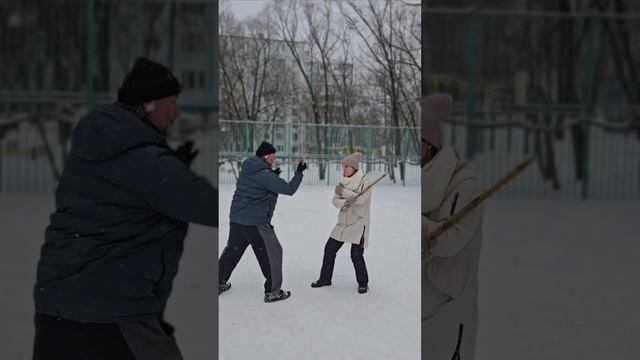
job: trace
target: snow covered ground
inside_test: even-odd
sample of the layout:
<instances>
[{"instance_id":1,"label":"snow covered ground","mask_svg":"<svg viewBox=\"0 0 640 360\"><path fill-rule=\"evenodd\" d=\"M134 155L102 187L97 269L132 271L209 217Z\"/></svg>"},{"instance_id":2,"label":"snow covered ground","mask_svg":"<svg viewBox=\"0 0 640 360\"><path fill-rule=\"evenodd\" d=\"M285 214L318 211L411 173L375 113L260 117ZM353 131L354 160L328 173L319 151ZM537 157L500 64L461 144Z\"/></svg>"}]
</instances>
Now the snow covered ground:
<instances>
[{"instance_id":1,"label":"snow covered ground","mask_svg":"<svg viewBox=\"0 0 640 360\"><path fill-rule=\"evenodd\" d=\"M501 201L490 201L485 217L481 269L480 313L477 359L526 359L530 360L565 359L595 360L608 359L638 359L637 338L640 333L640 316L638 309L640 302L640 237L638 233L638 220L640 216L640 202L615 202L547 201Z\"/></svg>"},{"instance_id":2,"label":"snow covered ground","mask_svg":"<svg viewBox=\"0 0 640 360\"><path fill-rule=\"evenodd\" d=\"M293 292L289 300L268 304L263 302L263 278L252 250L248 248L230 280L233 288L219 297L219 352L221 360L261 359L267 354L283 359L381 359L420 360L420 307L419 208L419 187L378 186L374 189L371 212L370 246L364 252L370 279L368 294L358 294L354 271L350 258L348 246L343 246L337 256L332 287L313 289L309 284L318 278L325 243L337 219L337 210L331 205L333 186L302 186L293 197L280 195L272 223L284 249L283 288ZM227 185L220 188L220 254L224 248L228 234L228 213L234 186Z\"/></svg>"},{"instance_id":3,"label":"snow covered ground","mask_svg":"<svg viewBox=\"0 0 640 360\"><path fill-rule=\"evenodd\" d=\"M285 359L419 359L419 320L418 244L418 211L406 211L419 205L417 188L380 186L374 195L371 247L364 252L371 278L371 292L364 295L356 294L355 279L347 248L341 249L337 259L333 287L312 290L308 284L318 276L323 246L335 219L335 211L327 199L332 188L323 186L303 186L295 197L280 197L274 224L284 247L284 286L294 293L290 299L280 303L266 304L262 302L262 277L253 254L248 250L232 277L233 288L218 299L216 292L216 263L228 235L227 214L233 186L221 188L221 215L220 242L216 250L216 230L198 226L191 227L167 316L177 326L177 336L186 360L211 359L218 350L222 360L263 358L269 353ZM637 359L636 338L640 331L639 303L640 247L637 226L640 210L639 202L592 202L549 200L522 201L491 200L486 211L481 266L480 322L477 359ZM0 195L0 359L30 359L33 337L33 306L31 295L39 249L53 204L52 195ZM220 300L219 348L215 339L216 303Z\"/></svg>"}]
</instances>

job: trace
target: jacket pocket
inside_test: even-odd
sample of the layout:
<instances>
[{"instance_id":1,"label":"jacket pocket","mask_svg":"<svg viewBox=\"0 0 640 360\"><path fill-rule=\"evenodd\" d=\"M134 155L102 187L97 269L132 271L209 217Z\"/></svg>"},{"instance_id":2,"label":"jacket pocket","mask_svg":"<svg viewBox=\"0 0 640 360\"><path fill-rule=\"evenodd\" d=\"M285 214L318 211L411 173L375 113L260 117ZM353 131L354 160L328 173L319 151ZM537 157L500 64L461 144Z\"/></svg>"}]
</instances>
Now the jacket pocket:
<instances>
[{"instance_id":1,"label":"jacket pocket","mask_svg":"<svg viewBox=\"0 0 640 360\"><path fill-rule=\"evenodd\" d=\"M456 192L454 196L454 199L451 206L449 216L453 216L455 212L457 203L460 193L458 192Z\"/></svg>"}]
</instances>

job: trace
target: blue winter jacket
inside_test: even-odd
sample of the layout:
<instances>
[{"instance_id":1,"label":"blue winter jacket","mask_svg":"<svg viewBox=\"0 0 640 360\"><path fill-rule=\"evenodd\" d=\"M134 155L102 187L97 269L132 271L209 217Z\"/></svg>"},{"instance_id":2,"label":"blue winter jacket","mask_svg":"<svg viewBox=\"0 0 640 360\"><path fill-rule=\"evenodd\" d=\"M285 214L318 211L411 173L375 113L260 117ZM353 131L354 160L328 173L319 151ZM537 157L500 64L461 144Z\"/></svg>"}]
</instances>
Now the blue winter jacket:
<instances>
[{"instance_id":1,"label":"blue winter jacket","mask_svg":"<svg viewBox=\"0 0 640 360\"><path fill-rule=\"evenodd\" d=\"M279 194L293 195L297 190L301 182L303 177L302 173L296 173L289 183L279 177L279 176L264 160L257 156L252 156L244 161L241 168L233 198L230 211L230 222L239 224L247 225L270 224Z\"/></svg>"},{"instance_id":2,"label":"blue winter jacket","mask_svg":"<svg viewBox=\"0 0 640 360\"><path fill-rule=\"evenodd\" d=\"M34 294L37 312L78 321L104 323L154 318L162 315L176 275L189 222L218 226L217 190L205 179L191 172L185 164L179 160L168 146L163 135L132 112L115 104L98 107L82 119L73 131L71 151L55 195L56 211L51 216L41 251Z\"/></svg>"}]
</instances>

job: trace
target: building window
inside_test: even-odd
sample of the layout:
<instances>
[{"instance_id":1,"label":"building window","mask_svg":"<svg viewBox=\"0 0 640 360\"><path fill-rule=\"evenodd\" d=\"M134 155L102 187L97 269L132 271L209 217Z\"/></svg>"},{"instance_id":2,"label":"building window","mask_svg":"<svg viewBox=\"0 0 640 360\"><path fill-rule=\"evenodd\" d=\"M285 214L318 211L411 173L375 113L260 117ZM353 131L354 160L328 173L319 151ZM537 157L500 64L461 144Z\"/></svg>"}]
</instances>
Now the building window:
<instances>
[{"instance_id":1,"label":"building window","mask_svg":"<svg viewBox=\"0 0 640 360\"><path fill-rule=\"evenodd\" d=\"M182 70L182 82L185 90L206 90L206 75L205 71L199 70Z\"/></svg>"},{"instance_id":2,"label":"building window","mask_svg":"<svg viewBox=\"0 0 640 360\"><path fill-rule=\"evenodd\" d=\"M206 43L205 34L201 32L188 31L181 34L181 50L185 52L191 53L195 53L204 51Z\"/></svg>"}]
</instances>

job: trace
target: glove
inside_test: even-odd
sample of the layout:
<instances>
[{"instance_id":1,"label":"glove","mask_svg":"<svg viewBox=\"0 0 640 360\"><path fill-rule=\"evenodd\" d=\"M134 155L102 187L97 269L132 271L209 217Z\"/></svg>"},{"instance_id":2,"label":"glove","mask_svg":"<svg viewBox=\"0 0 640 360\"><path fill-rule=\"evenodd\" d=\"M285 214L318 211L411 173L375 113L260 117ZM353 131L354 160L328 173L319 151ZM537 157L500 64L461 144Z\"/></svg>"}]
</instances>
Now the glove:
<instances>
[{"instance_id":1,"label":"glove","mask_svg":"<svg viewBox=\"0 0 640 360\"><path fill-rule=\"evenodd\" d=\"M281 170L278 166L278 168L274 169L274 172L279 176L281 174Z\"/></svg>"},{"instance_id":2,"label":"glove","mask_svg":"<svg viewBox=\"0 0 640 360\"><path fill-rule=\"evenodd\" d=\"M297 167L296 172L302 174L307 168L307 164L302 162L300 162Z\"/></svg>"},{"instance_id":3,"label":"glove","mask_svg":"<svg viewBox=\"0 0 640 360\"><path fill-rule=\"evenodd\" d=\"M347 199L344 204L344 208L346 209L351 207L352 206L354 201L352 200L354 199Z\"/></svg>"},{"instance_id":4,"label":"glove","mask_svg":"<svg viewBox=\"0 0 640 360\"><path fill-rule=\"evenodd\" d=\"M194 158L199 154L199 150L193 150L193 146L194 144L192 140L188 140L184 142L184 143L174 150L175 156L179 158L185 165L190 166Z\"/></svg>"},{"instance_id":5,"label":"glove","mask_svg":"<svg viewBox=\"0 0 640 360\"><path fill-rule=\"evenodd\" d=\"M342 196L343 191L343 187L339 185L338 184L335 188L335 194L340 195L338 196Z\"/></svg>"}]
</instances>

